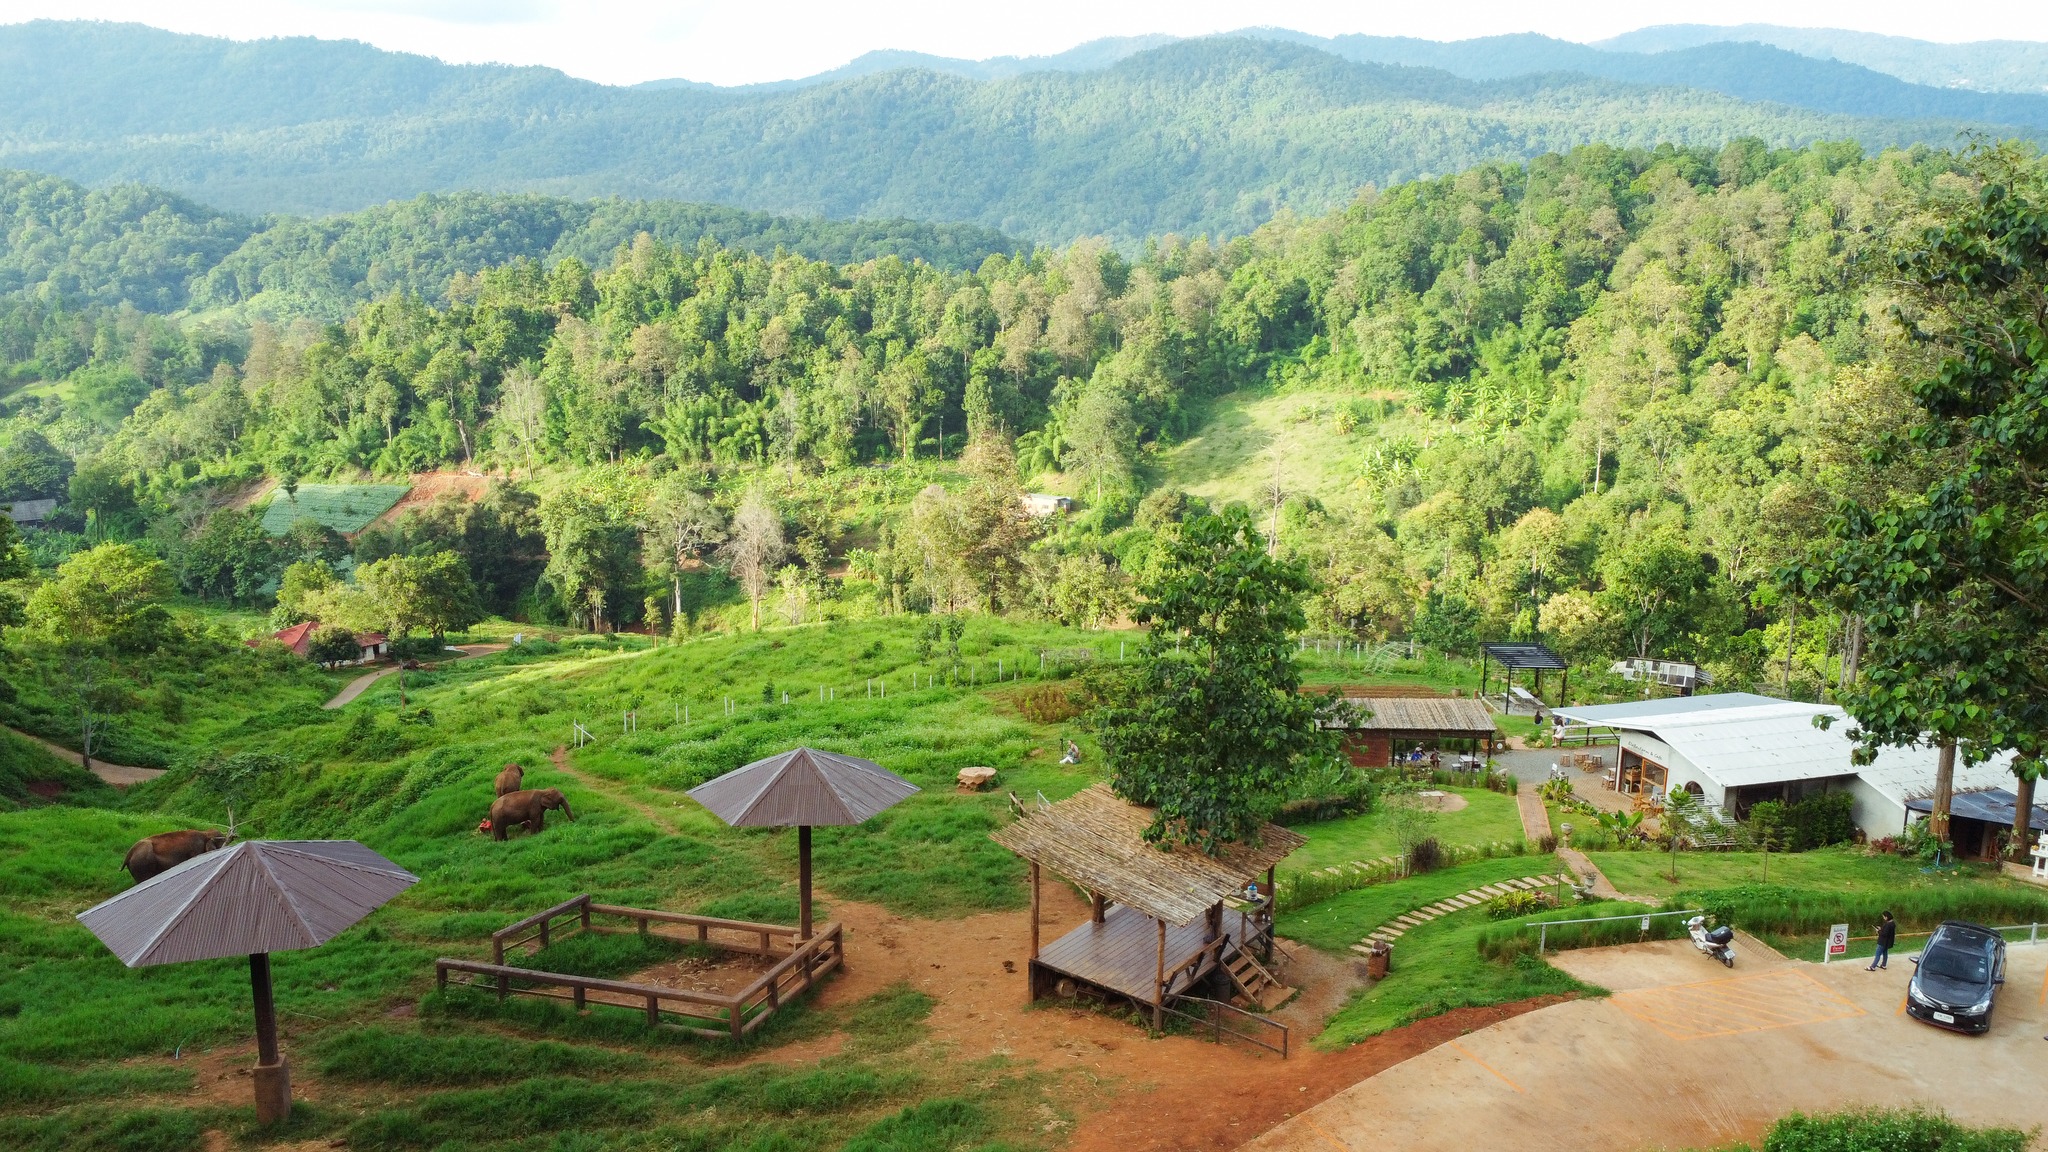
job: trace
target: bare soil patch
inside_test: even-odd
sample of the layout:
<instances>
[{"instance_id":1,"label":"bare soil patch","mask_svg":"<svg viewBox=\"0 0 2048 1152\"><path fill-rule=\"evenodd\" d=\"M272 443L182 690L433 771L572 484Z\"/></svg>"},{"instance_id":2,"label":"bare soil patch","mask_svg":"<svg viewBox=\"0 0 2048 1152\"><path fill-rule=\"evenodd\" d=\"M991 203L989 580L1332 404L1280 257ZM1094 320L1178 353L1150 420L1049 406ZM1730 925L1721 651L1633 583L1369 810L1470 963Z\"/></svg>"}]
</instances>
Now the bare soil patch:
<instances>
[{"instance_id":1,"label":"bare soil patch","mask_svg":"<svg viewBox=\"0 0 2048 1152\"><path fill-rule=\"evenodd\" d=\"M1066 1101L1075 1113L1071 1152L1222 1152L1387 1067L1468 1032L1565 998L1554 997L1482 1009L1464 1009L1385 1034L1337 1053L1315 1050L1308 1043L1358 982L1349 965L1302 945L1291 945L1285 978L1304 991L1277 1015L1291 1026L1293 1051L1288 1060L1241 1044L1218 1044L1181 1035L1150 1039L1142 1028L1093 1009L1048 1003L1027 1007L1024 968L1029 952L1029 912L989 913L951 921L910 920L873 905L833 899L828 915L846 926L849 958L844 974L821 990L820 1006L846 1005L902 981L934 997L932 1038L966 1059L998 1055L1076 1077ZM1087 918L1088 904L1064 884L1046 886L1042 934L1048 941ZM763 1057L778 1061L814 1059L837 1049L839 1037L784 1047Z\"/></svg>"}]
</instances>

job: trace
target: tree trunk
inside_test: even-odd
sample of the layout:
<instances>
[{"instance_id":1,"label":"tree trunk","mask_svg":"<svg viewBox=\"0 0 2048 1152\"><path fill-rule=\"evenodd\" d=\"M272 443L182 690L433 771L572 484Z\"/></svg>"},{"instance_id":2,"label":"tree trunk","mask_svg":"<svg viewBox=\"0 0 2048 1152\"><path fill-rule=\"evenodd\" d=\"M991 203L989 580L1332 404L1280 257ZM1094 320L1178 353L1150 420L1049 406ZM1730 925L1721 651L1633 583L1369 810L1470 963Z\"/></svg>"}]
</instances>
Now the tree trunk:
<instances>
[{"instance_id":1,"label":"tree trunk","mask_svg":"<svg viewBox=\"0 0 2048 1152\"><path fill-rule=\"evenodd\" d=\"M1786 646L1783 679L1783 695L1786 700L1791 699L1790 684L1796 638L1797 614L1797 600L1788 596L1788 637Z\"/></svg>"},{"instance_id":2,"label":"tree trunk","mask_svg":"<svg viewBox=\"0 0 2048 1152\"><path fill-rule=\"evenodd\" d=\"M1940 747L1932 806L1929 821L1929 830L1937 840L1947 842L1950 838L1950 813L1953 791L1953 782L1957 745L1951 740L1943 743Z\"/></svg>"},{"instance_id":3,"label":"tree trunk","mask_svg":"<svg viewBox=\"0 0 2048 1152\"><path fill-rule=\"evenodd\" d=\"M2027 766L2027 771L2021 771L2021 765L2015 764L2015 813L2010 857L2017 862L2026 863L2030 862L2030 849L2034 842L2034 834L2031 828L2031 810L2033 806L2035 787L2034 766Z\"/></svg>"}]
</instances>

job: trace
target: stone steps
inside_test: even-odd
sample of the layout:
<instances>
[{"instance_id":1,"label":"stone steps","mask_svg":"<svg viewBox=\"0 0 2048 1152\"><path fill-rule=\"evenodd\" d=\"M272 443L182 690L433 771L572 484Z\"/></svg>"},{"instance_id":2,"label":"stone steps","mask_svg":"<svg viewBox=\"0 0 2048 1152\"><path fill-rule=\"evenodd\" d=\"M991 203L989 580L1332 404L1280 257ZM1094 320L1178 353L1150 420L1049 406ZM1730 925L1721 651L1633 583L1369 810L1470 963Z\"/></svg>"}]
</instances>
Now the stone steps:
<instances>
[{"instance_id":1,"label":"stone steps","mask_svg":"<svg viewBox=\"0 0 2048 1152\"><path fill-rule=\"evenodd\" d=\"M1500 882L1473 889L1399 916L1387 922L1352 946L1351 950L1362 955L1369 953L1371 945L1377 942L1391 943L1407 931L1445 915L1487 903L1499 896L1512 892L1550 888L1561 881L1557 875L1543 875Z\"/></svg>"}]
</instances>

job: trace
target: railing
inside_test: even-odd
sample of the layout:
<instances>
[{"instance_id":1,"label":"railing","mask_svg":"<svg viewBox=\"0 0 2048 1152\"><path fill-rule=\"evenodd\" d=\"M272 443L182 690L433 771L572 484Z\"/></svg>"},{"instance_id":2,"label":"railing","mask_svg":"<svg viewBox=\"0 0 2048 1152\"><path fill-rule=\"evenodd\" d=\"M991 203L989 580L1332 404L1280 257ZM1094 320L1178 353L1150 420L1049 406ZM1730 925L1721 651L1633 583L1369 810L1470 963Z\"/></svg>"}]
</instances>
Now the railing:
<instances>
[{"instance_id":1,"label":"railing","mask_svg":"<svg viewBox=\"0 0 2048 1152\"><path fill-rule=\"evenodd\" d=\"M1219 1042L1226 1035L1277 1053L1284 1059L1289 1056L1289 1027L1283 1023L1220 1001L1195 996L1181 996L1176 1001L1176 1007L1168 1007L1165 1011L1210 1031L1212 1042ZM1195 1005L1203 1009L1200 1017L1182 1010L1178 1005Z\"/></svg>"},{"instance_id":2,"label":"railing","mask_svg":"<svg viewBox=\"0 0 2048 1152\"><path fill-rule=\"evenodd\" d=\"M1646 925L1650 919L1661 917L1699 915L1704 912L1700 909L1648 912L1630 915L1543 921L1523 925L1522 927L1539 926L1539 955L1543 953L1547 944L1547 931L1549 927L1577 924L1628 921L1640 921Z\"/></svg>"},{"instance_id":3,"label":"railing","mask_svg":"<svg viewBox=\"0 0 2048 1152\"><path fill-rule=\"evenodd\" d=\"M1992 927L1992 931L1996 932L2010 944L2036 945L2042 942L2041 934L2042 922ZM1897 932L1895 938L1900 939L1932 936L1932 930L1909 932ZM1876 935L1846 937L1848 942L1875 941ZM1831 960L1824 940L1820 963L1827 964ZM2025 930L2028 937L2024 940L2014 940L2010 934ZM1842 959L1850 959L1845 955Z\"/></svg>"},{"instance_id":4,"label":"railing","mask_svg":"<svg viewBox=\"0 0 2048 1152\"><path fill-rule=\"evenodd\" d=\"M681 1029L699 1035L737 1039L755 1030L789 998L806 992L821 977L844 963L843 927L828 923L806 941L795 927L601 904L585 893L493 932L491 963L445 958L436 961L437 986L446 989L450 972L485 978L460 982L469 986L494 988L501 1001L514 992L571 1001L579 1011L591 1003L591 992L609 998L594 1002L644 1009L649 1026L663 1025L662 1013L682 1017ZM543 950L563 934L557 922L570 918L569 931L651 935L687 940L730 952L776 958L776 963L743 990L730 996L505 965L506 951L536 942ZM655 931L655 924L675 924L695 929L693 937ZM593 915L631 920L633 927L593 925ZM542 990L565 989L569 994Z\"/></svg>"},{"instance_id":5,"label":"railing","mask_svg":"<svg viewBox=\"0 0 2048 1152\"><path fill-rule=\"evenodd\" d=\"M1155 982L1155 1003L1163 1003L1176 986L1187 987L1201 976L1205 966L1209 964L1220 964L1221 951L1229 942L1229 934L1222 934L1194 949L1177 962L1166 966L1164 980Z\"/></svg>"}]
</instances>

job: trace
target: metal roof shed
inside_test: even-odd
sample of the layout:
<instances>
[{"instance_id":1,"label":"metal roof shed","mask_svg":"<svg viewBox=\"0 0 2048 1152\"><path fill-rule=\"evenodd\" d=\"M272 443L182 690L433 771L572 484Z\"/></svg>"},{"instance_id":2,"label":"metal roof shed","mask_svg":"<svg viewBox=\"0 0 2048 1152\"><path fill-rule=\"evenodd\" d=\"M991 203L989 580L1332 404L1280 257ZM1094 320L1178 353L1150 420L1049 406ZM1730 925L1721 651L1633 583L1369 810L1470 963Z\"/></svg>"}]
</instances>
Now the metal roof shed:
<instances>
[{"instance_id":1,"label":"metal roof shed","mask_svg":"<svg viewBox=\"0 0 2048 1152\"><path fill-rule=\"evenodd\" d=\"M1491 642L1482 644L1480 699L1487 698L1488 660L1500 663L1505 670L1502 705L1503 714L1513 711L1513 674L1526 669L1535 673L1534 691L1539 709L1542 690L1542 676L1545 671L1562 672L1559 683L1559 701L1563 704L1568 683L1569 665L1558 653L1544 644L1533 642Z\"/></svg>"}]
</instances>

